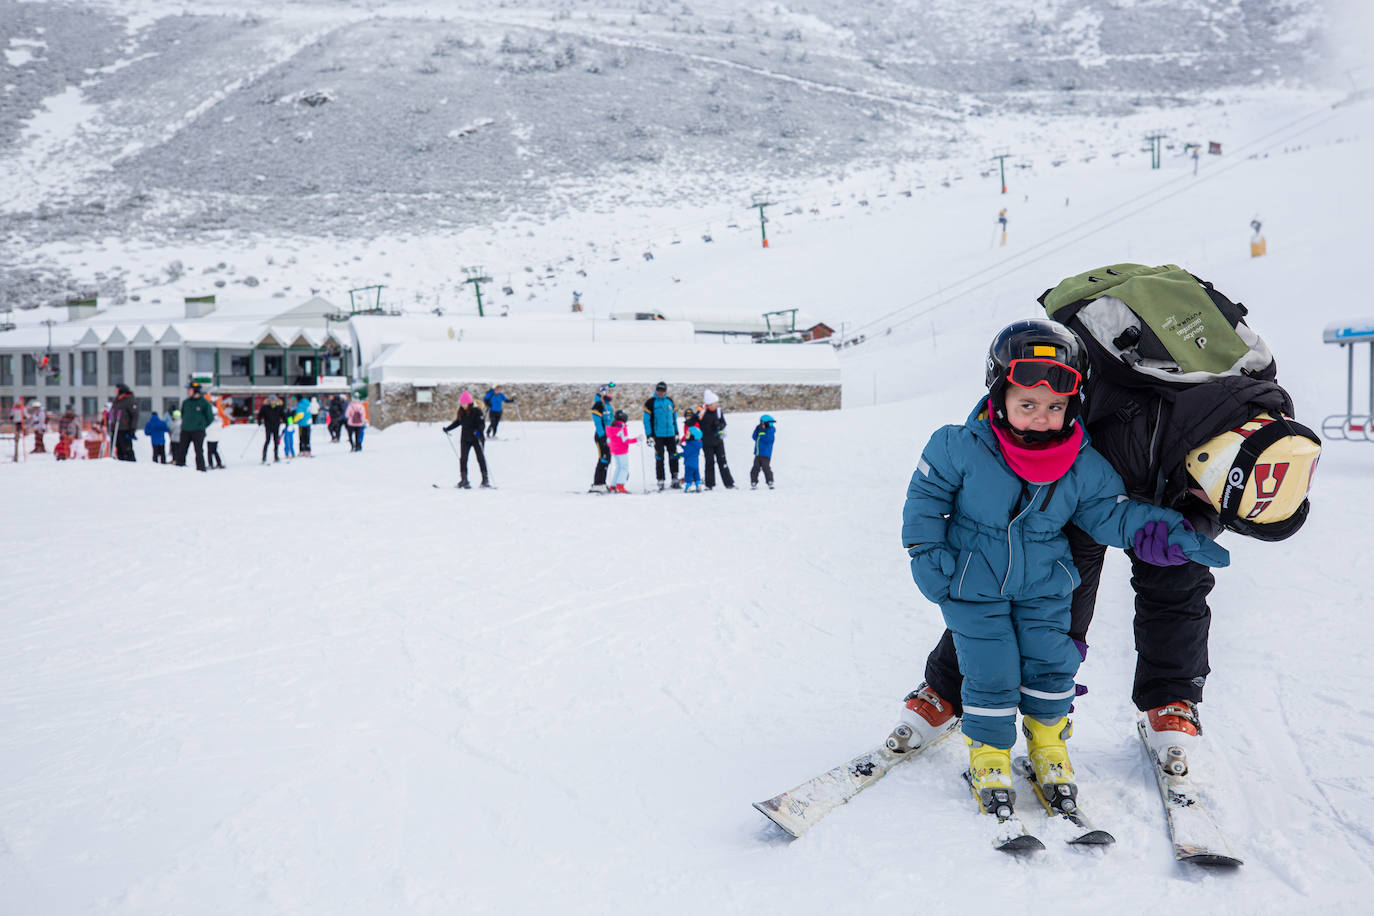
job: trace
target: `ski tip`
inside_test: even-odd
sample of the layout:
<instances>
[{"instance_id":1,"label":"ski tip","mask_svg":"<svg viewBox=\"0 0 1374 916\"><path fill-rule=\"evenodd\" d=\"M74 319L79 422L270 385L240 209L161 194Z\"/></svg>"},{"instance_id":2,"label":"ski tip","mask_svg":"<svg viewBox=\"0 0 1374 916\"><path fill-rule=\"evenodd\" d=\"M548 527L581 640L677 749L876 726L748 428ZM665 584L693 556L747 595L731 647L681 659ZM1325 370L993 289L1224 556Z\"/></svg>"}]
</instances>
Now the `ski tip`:
<instances>
[{"instance_id":1,"label":"ski tip","mask_svg":"<svg viewBox=\"0 0 1374 916\"><path fill-rule=\"evenodd\" d=\"M794 839L799 838L806 828L800 823L792 823L789 818L785 818L775 799L764 802L753 802L753 807L789 836Z\"/></svg>"},{"instance_id":2,"label":"ski tip","mask_svg":"<svg viewBox=\"0 0 1374 916\"><path fill-rule=\"evenodd\" d=\"M1205 853L1178 853L1178 860L1192 864L1205 867L1230 868L1237 868L1244 864L1242 860L1225 854L1209 852Z\"/></svg>"},{"instance_id":3,"label":"ski tip","mask_svg":"<svg viewBox=\"0 0 1374 916\"><path fill-rule=\"evenodd\" d=\"M998 844L996 848L1000 851L1015 853L1026 853L1044 850L1045 846L1043 842L1031 834L1018 834Z\"/></svg>"},{"instance_id":4,"label":"ski tip","mask_svg":"<svg viewBox=\"0 0 1374 916\"><path fill-rule=\"evenodd\" d=\"M1069 841L1071 845L1096 846L1102 846L1115 844L1116 840L1111 834L1103 830L1099 830L1095 829L1081 835Z\"/></svg>"}]
</instances>

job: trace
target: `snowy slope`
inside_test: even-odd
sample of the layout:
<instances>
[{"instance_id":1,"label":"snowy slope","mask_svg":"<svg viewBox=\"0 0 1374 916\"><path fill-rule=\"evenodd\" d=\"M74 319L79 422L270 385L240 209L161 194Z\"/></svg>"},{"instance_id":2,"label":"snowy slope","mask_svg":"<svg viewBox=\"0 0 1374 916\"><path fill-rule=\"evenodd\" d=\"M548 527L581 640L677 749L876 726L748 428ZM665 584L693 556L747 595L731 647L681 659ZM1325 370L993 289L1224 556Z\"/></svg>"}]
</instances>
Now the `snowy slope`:
<instances>
[{"instance_id":1,"label":"snowy slope","mask_svg":"<svg viewBox=\"0 0 1374 916\"><path fill-rule=\"evenodd\" d=\"M1225 538L1235 563L1219 575L1205 718L1209 798L1247 864L1238 874L1216 874L1176 867L1132 724L1130 595L1124 558L1109 555L1073 741L1085 801L1120 844L1098 855L1052 846L1031 864L988 850L958 778L963 750L954 742L892 777L790 844L749 806L882 741L942 625L913 586L896 536L903 492L919 449L935 426L960 419L981 388L981 348L1004 320L1034 313L1033 297L1062 275L1121 258L1184 264L1247 303L1308 423L1344 405L1344 358L1319 340L1326 322L1369 311L1352 279L1365 259L1368 193L1356 180L1372 152L1369 103L1329 110L1284 146L1120 222L1088 225L1053 251L1055 235L1177 177L1120 169L1125 190L1090 163L1066 165L1016 185L1010 247L989 248L996 192L930 193L914 229L900 209L867 208L814 235L797 228L767 256L845 268L853 251L878 250L906 232L934 266L916 279L896 254L864 264L865 288L836 317L867 322L965 276L987 281L937 312L845 351L846 410L779 414L776 491L605 497L583 495L595 459L583 424L508 424L490 451L496 492L432 490L456 477L453 455L434 427L403 425L370 435L359 455L322 442L315 460L259 468L247 428L225 435L227 470L205 477L140 462L0 465L8 521L0 538L6 586L0 648L0 912L17 914L740 913L948 912L970 904L1017 913L1039 898L1056 912L1359 913L1374 890L1374 778L1370 774L1366 520L1374 513L1374 446L1329 443L1304 532L1279 546ZM730 290L752 308L776 277L740 266ZM728 447L738 475L747 470L750 416L733 416ZM659 259L624 274L625 294L658 295ZM1247 221L1263 217L1271 254L1250 260ZM1043 257L1005 274L1035 244Z\"/></svg>"}]
</instances>

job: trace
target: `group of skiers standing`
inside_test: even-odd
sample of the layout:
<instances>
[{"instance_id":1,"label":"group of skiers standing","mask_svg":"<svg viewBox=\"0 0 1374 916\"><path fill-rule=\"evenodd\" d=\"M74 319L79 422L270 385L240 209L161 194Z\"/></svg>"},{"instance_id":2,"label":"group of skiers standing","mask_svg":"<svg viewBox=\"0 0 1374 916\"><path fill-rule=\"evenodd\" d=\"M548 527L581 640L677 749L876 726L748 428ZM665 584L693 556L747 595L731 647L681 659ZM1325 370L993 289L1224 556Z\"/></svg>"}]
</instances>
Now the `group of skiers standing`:
<instances>
[{"instance_id":1,"label":"group of skiers standing","mask_svg":"<svg viewBox=\"0 0 1374 916\"><path fill-rule=\"evenodd\" d=\"M355 391L346 402L340 394L334 394L322 410L306 394L299 395L289 408L283 399L275 394L268 396L257 412L256 421L263 428L264 434L261 463L266 465L268 448L272 449L274 463L280 461L283 449L288 460L297 456L296 437L300 438L299 456L312 458L311 431L316 422L315 416L323 411L331 442L340 442L346 429L351 452L361 451L368 419L366 405Z\"/></svg>"},{"instance_id":2,"label":"group of skiers standing","mask_svg":"<svg viewBox=\"0 0 1374 916\"><path fill-rule=\"evenodd\" d=\"M717 472L725 489L735 489L735 482L725 452L724 439L727 422L717 394L706 388L701 405L684 409L680 433L677 406L669 396L667 383L661 380L643 406L643 439L646 446L652 443L655 457L655 475L659 491L669 488L700 492L703 482L698 462L705 460L705 489L715 489ZM601 386L591 409L598 458L590 492L628 493L628 446L640 440L627 435L628 413L614 408L615 382ZM761 472L770 490L774 485L771 461L776 425L775 419L765 413L753 431L754 461L750 474L751 487L756 489Z\"/></svg>"}]
</instances>

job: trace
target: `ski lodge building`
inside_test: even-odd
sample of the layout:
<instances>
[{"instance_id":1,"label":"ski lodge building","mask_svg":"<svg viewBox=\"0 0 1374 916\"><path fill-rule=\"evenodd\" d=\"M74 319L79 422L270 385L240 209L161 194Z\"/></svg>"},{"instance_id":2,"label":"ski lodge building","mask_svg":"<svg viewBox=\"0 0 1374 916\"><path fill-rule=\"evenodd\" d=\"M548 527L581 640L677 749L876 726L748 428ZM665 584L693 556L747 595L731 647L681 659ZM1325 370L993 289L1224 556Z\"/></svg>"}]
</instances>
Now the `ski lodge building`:
<instances>
[{"instance_id":1,"label":"ski lodge building","mask_svg":"<svg viewBox=\"0 0 1374 916\"><path fill-rule=\"evenodd\" d=\"M231 417L248 422L268 395L363 393L369 401L370 423L381 428L399 421L451 421L463 389L479 397L496 382L518 398L520 420L582 420L598 387L614 380L621 404L642 403L662 379L679 405L698 404L709 386L730 410L837 409L840 405L840 369L834 349L825 341L805 343L802 334L777 335L767 322L708 320L704 329L689 321L555 313L494 317L388 313L378 309L345 311L318 295L293 306L276 299L242 300L205 296L167 303L132 303L102 308L95 299L26 311L22 326L0 321L0 418L19 397L28 405L37 397L53 415L70 405L85 419L98 416L120 382L132 388L143 416L178 408L192 379L223 399Z\"/></svg>"}]
</instances>

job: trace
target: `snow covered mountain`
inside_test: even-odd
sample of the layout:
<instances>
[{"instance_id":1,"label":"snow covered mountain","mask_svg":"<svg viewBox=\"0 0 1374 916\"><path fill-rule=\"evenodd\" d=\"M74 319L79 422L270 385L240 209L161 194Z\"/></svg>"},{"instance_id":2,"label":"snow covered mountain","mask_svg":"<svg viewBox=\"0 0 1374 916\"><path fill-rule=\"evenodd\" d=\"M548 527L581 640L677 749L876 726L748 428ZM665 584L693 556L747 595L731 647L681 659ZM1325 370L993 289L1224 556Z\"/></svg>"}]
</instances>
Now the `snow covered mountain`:
<instances>
[{"instance_id":1,"label":"snow covered mountain","mask_svg":"<svg viewBox=\"0 0 1374 916\"><path fill-rule=\"evenodd\" d=\"M1317 0L1073 0L778 3L755 9L725 2L528 3L515 0L428 5L313 0L257 6L217 1L85 0L38 3L13 1L0 5L0 168L0 235L4 240L4 302L17 307L93 290L117 299L141 288L168 264L127 254L112 270L95 271L44 248L74 239L119 239L156 248L207 241L239 254L245 237L370 239L397 234L445 237L507 221L649 206L738 210L756 192L776 199L866 168L920 174L917 183L985 175L998 136L988 137L988 124L1014 114L1035 120L1035 145L1017 147L1012 165L1124 153L1140 145L1139 131L1118 135L1109 122L1144 111L1167 121L1258 88L1309 86L1325 80L1333 19Z\"/></svg>"}]
</instances>

